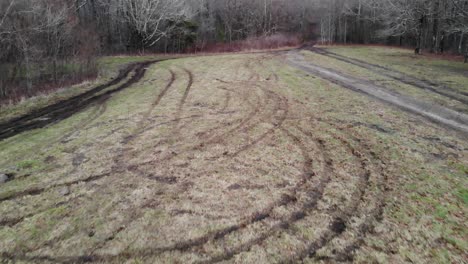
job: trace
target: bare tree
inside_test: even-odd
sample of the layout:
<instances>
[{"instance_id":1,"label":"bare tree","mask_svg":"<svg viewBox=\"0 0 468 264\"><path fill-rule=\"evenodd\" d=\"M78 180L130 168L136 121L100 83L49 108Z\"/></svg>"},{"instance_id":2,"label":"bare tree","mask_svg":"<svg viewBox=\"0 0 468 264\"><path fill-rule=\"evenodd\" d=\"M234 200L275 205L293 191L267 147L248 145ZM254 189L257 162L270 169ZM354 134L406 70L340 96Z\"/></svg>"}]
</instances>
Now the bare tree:
<instances>
[{"instance_id":1,"label":"bare tree","mask_svg":"<svg viewBox=\"0 0 468 264\"><path fill-rule=\"evenodd\" d=\"M126 20L141 36L145 46L150 47L157 43L160 39L168 34L181 19L186 19L190 17L189 9L183 0L116 0L119 7L124 15Z\"/></svg>"}]
</instances>

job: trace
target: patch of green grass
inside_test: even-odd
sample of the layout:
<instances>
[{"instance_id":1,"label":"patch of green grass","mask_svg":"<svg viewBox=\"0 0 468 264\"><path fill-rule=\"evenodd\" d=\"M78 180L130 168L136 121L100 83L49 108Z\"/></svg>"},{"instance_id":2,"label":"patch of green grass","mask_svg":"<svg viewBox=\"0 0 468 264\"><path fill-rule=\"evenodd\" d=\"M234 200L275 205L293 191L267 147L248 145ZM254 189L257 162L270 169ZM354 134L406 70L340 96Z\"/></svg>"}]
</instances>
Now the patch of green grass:
<instances>
[{"instance_id":1,"label":"patch of green grass","mask_svg":"<svg viewBox=\"0 0 468 264\"><path fill-rule=\"evenodd\" d=\"M435 249L432 251L437 262L438 263L443 264L448 263L446 264L451 263L450 258L450 254L448 250L446 249Z\"/></svg>"},{"instance_id":2,"label":"patch of green grass","mask_svg":"<svg viewBox=\"0 0 468 264\"><path fill-rule=\"evenodd\" d=\"M456 191L456 196L466 205L468 205L468 189L464 188L461 188Z\"/></svg>"},{"instance_id":3,"label":"patch of green grass","mask_svg":"<svg viewBox=\"0 0 468 264\"><path fill-rule=\"evenodd\" d=\"M449 212L449 211L445 206L439 205L437 206L436 207L436 211L435 213L436 217L443 219L446 219Z\"/></svg>"},{"instance_id":4,"label":"patch of green grass","mask_svg":"<svg viewBox=\"0 0 468 264\"><path fill-rule=\"evenodd\" d=\"M17 168L21 170L29 169L33 169L35 167L39 166L40 162L36 160L25 160L16 164Z\"/></svg>"}]
</instances>

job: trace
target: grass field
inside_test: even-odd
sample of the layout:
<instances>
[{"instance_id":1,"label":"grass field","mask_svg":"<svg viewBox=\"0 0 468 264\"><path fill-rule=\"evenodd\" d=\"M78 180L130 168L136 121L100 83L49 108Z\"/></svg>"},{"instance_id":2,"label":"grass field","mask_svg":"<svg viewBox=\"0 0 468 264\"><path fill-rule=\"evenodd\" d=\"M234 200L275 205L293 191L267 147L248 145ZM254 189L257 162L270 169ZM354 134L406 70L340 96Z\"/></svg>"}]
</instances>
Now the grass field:
<instances>
[{"instance_id":1,"label":"grass field","mask_svg":"<svg viewBox=\"0 0 468 264\"><path fill-rule=\"evenodd\" d=\"M340 48L324 49L344 57L304 50L180 58L151 64L137 83L89 106L68 118L44 128L27 131L0 141L0 172L10 175L10 181L0 185L0 258L7 262L30 263L110 262L115 263L327 263L341 262L370 263L463 263L467 262L468 143L466 134L396 106L358 92L294 66L290 61L300 56L303 62L352 76L400 95L439 105L462 114L468 112L467 104L461 101L468 90L468 67L460 63L412 56L405 50L381 48ZM134 59L107 58L107 63L117 65ZM422 89L428 80L434 83L434 91ZM113 76L114 69L110 68L105 76ZM343 57L354 60L355 64L344 61ZM375 69L367 64L384 66Z\"/></svg>"}]
</instances>

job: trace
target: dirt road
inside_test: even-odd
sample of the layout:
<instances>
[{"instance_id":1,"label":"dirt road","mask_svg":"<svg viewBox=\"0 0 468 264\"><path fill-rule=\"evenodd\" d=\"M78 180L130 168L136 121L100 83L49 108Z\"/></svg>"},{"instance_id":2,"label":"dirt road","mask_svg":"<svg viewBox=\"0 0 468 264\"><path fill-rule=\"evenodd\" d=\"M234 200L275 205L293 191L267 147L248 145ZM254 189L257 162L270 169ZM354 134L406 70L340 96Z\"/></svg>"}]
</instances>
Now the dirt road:
<instances>
[{"instance_id":1,"label":"dirt road","mask_svg":"<svg viewBox=\"0 0 468 264\"><path fill-rule=\"evenodd\" d=\"M356 78L343 73L338 72L331 69L327 69L306 61L296 50L288 54L289 57L288 62L292 65L310 73L321 77L332 82L349 89L366 94L382 101L389 103L409 112L423 116L435 122L453 129L456 129L468 135L468 115L451 109L428 102L423 101L390 91L384 87L377 85L366 80ZM464 102L464 94L448 93L450 97ZM419 83L425 83L421 80L409 82L415 84L417 88ZM370 68L367 64L360 63L359 66ZM346 62L354 63L353 61L345 59ZM435 89L430 88L430 91L439 91ZM411 78L405 76L405 80ZM393 72L389 70L389 75ZM336 57L340 59L341 57Z\"/></svg>"}]
</instances>

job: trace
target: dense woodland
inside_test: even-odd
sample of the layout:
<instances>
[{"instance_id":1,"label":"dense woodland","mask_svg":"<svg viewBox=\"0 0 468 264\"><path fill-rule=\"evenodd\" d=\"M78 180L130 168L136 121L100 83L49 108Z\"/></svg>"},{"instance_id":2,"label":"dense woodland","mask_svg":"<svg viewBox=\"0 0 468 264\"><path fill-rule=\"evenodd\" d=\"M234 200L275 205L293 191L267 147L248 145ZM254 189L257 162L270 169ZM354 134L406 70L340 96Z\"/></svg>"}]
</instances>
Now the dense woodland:
<instances>
[{"instance_id":1,"label":"dense woodland","mask_svg":"<svg viewBox=\"0 0 468 264\"><path fill-rule=\"evenodd\" d=\"M96 76L98 69L96 58L101 55L156 52L234 51L244 48L271 48L290 45L297 45L301 42L314 41L325 43L367 44L376 43L415 47L416 52L449 53L463 54L468 53L468 0L227 0L0 0L0 101L27 95L31 95L49 88L77 82Z\"/></svg>"}]
</instances>

